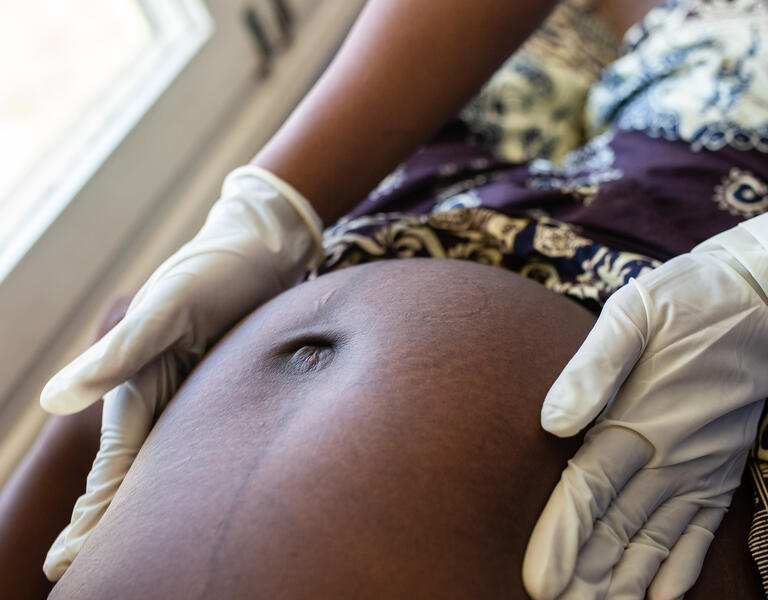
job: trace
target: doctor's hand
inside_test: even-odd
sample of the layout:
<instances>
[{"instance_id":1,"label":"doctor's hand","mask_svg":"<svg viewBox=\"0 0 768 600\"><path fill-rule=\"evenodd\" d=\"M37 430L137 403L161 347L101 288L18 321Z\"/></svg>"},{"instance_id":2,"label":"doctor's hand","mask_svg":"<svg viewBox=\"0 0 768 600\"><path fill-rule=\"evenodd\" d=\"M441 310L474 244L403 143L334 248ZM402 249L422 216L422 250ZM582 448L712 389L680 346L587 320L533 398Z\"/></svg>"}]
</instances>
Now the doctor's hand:
<instances>
[{"instance_id":1,"label":"doctor's hand","mask_svg":"<svg viewBox=\"0 0 768 600\"><path fill-rule=\"evenodd\" d=\"M60 579L107 508L156 419L187 374L207 350L222 335L252 309L294 284L300 274L322 256L321 221L307 201L292 187L268 171L253 165L236 169L225 179L220 196L199 233L166 261L151 276L132 301L123 320L48 382L41 395L41 406L52 413L67 414L81 410L104 396L100 447L87 481L86 491L76 503L70 524L63 530L50 549L43 568L50 580Z\"/></svg>"},{"instance_id":2,"label":"doctor's hand","mask_svg":"<svg viewBox=\"0 0 768 600\"><path fill-rule=\"evenodd\" d=\"M523 581L533 599L680 598L695 583L713 536L738 486L749 449L755 438L763 405L768 392L768 260L768 215L763 215L716 236L624 286L609 299L589 336L553 385L544 402L541 419L545 429L559 436L572 436L600 415L580 450L569 463L533 530L524 559Z\"/></svg>"}]
</instances>

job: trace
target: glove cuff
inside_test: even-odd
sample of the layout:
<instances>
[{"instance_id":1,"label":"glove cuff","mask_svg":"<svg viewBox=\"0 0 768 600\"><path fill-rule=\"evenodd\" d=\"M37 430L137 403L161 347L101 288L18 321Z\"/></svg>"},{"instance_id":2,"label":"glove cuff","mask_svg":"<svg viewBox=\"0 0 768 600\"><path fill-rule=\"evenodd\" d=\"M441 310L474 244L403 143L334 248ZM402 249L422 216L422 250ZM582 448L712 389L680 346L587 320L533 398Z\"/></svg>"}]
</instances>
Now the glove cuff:
<instances>
[{"instance_id":1,"label":"glove cuff","mask_svg":"<svg viewBox=\"0 0 768 600\"><path fill-rule=\"evenodd\" d=\"M312 237L315 248L308 268L313 268L321 262L324 256L323 241L323 224L320 218L308 200L297 190L287 182L268 170L258 166L249 164L237 168L230 172L226 179L252 176L265 181L275 188L291 205L306 225Z\"/></svg>"}]
</instances>

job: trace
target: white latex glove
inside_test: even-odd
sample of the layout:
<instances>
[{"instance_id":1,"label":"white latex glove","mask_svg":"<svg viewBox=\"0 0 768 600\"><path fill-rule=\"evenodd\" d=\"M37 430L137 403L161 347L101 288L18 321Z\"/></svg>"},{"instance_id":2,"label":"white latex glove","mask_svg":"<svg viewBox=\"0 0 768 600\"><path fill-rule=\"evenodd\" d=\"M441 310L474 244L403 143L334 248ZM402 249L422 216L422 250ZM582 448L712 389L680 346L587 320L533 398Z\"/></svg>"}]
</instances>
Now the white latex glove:
<instances>
[{"instance_id":1,"label":"white latex glove","mask_svg":"<svg viewBox=\"0 0 768 600\"><path fill-rule=\"evenodd\" d=\"M104 396L104 405L100 448L87 481L86 493L77 501L70 524L62 531L49 551L43 569L50 580L59 580L105 511L156 419L193 365L216 340L249 311L294 284L302 272L322 257L322 227L319 217L300 193L272 173L253 165L235 169L224 181L221 196L212 208L200 232L159 267L134 297L123 320L101 339L52 378L42 391L41 404L47 411L65 415L82 409Z\"/></svg>"},{"instance_id":2,"label":"white latex glove","mask_svg":"<svg viewBox=\"0 0 768 600\"><path fill-rule=\"evenodd\" d=\"M603 412L563 474L534 528L524 559L523 580L528 593L537 600L560 598L577 599L680 599L695 582L710 543L740 481L750 445L754 441L763 404L768 392L768 217L764 214L716 236L624 286L609 299L589 336L550 389L542 409L542 427L559 436L572 436Z\"/></svg>"}]
</instances>

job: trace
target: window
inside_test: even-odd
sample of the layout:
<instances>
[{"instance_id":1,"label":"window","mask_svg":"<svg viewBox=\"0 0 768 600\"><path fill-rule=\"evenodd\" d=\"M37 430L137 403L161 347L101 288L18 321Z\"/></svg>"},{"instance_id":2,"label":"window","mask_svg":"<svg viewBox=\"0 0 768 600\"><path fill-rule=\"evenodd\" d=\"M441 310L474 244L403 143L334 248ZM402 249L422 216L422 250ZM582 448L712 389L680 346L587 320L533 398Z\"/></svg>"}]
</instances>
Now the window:
<instances>
[{"instance_id":1,"label":"window","mask_svg":"<svg viewBox=\"0 0 768 600\"><path fill-rule=\"evenodd\" d=\"M0 72L4 73L4 85L0 92L0 162L4 167L0 172L0 281L66 204L185 65L210 34L213 25L205 6L198 0L71 0L61 3L31 0L5 4L0 22Z\"/></svg>"},{"instance_id":2,"label":"window","mask_svg":"<svg viewBox=\"0 0 768 600\"><path fill-rule=\"evenodd\" d=\"M32 77L22 47L29 35L28 53L40 52L41 44L59 43L76 79L78 69L87 71L65 99L52 84L58 71L39 67L38 103L59 110L62 116L43 122L29 115L30 129L10 122L9 114L33 110L21 84L0 93L0 139L15 126L26 137L24 150L2 149L17 167L0 182L0 442L0 485L26 448L45 417L38 405L39 390L53 373L82 351L102 306L117 294L135 290L162 261L197 231L215 198L226 172L247 161L277 129L331 59L366 0L70 0L64 4L32 0L24 3L0 2L0 34L15 28L28 30L13 48L4 47L0 71L2 79ZM53 32L75 14L74 31Z\"/></svg>"}]
</instances>

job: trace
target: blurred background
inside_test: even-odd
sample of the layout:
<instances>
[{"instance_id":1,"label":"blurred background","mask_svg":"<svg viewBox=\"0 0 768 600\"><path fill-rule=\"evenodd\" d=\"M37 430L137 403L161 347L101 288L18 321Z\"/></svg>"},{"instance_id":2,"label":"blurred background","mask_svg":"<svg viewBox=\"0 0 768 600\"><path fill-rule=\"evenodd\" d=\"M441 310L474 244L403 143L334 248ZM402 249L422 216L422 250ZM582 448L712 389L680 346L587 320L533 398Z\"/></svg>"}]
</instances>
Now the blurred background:
<instances>
[{"instance_id":1,"label":"blurred background","mask_svg":"<svg viewBox=\"0 0 768 600\"><path fill-rule=\"evenodd\" d=\"M196 232L216 198L225 173L249 160L272 135L328 64L365 0L24 0L0 0L0 305L0 487L32 442L46 417L38 404L39 391L50 376L84 349L104 308L115 295L134 292L160 263Z\"/></svg>"}]
</instances>

